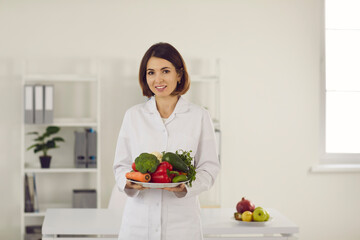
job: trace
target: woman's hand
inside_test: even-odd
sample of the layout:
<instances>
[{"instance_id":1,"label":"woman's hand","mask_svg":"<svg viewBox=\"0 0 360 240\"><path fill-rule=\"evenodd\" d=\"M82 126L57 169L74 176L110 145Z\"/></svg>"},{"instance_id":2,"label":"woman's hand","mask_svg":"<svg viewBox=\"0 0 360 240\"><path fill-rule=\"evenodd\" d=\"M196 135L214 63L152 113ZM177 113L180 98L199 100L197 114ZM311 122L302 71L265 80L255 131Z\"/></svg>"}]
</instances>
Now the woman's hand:
<instances>
[{"instance_id":1,"label":"woman's hand","mask_svg":"<svg viewBox=\"0 0 360 240\"><path fill-rule=\"evenodd\" d=\"M176 187L168 187L162 189L173 192L187 192L187 190L184 183L181 184Z\"/></svg>"},{"instance_id":2,"label":"woman's hand","mask_svg":"<svg viewBox=\"0 0 360 240\"><path fill-rule=\"evenodd\" d=\"M129 189L144 190L149 188L147 188L142 186L142 185L136 183L130 182L132 181L127 180L125 188Z\"/></svg>"}]
</instances>

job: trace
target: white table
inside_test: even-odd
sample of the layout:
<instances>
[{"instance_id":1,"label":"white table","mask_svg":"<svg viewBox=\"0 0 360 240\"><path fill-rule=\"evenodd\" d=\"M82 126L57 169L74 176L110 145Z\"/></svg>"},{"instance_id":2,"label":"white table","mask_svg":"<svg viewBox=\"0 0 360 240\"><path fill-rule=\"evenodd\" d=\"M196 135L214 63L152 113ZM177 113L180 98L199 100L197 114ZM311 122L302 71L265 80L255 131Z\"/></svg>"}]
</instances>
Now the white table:
<instances>
[{"instance_id":1,"label":"white table","mask_svg":"<svg viewBox=\"0 0 360 240\"><path fill-rule=\"evenodd\" d=\"M47 240L54 239L58 240L62 239L71 240L97 240L102 239L111 240L116 240L120 228L121 220L121 214L115 210L105 209L48 209L45 215L43 226L42 228L43 240ZM298 227L284 216L274 209L269 209L270 214L274 220L262 226L253 226L251 223L246 225L236 221L232 217L235 210L227 208L215 208L213 209L202 209L202 218L204 239L213 240L224 239L226 236L226 240L241 239L249 239L254 240L260 239L264 240L287 239L294 239L299 231Z\"/></svg>"}]
</instances>

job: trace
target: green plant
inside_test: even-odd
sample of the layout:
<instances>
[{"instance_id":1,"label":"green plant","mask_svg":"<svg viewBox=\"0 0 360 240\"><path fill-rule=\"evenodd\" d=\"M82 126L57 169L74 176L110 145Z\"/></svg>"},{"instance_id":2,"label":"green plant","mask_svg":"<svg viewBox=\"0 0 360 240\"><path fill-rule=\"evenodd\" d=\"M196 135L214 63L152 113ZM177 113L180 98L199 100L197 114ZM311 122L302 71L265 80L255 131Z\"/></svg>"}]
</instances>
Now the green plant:
<instances>
[{"instance_id":1,"label":"green plant","mask_svg":"<svg viewBox=\"0 0 360 240\"><path fill-rule=\"evenodd\" d=\"M34 140L36 143L27 148L27 150L34 148L34 153L40 152L41 151L43 152L43 156L49 156L47 152L51 149L58 148L58 147L55 142L65 142L63 138L59 137L54 137L50 139L49 139L51 135L58 133L60 130L60 128L56 126L48 126L45 132L41 135L37 132L30 132L26 134L31 135L36 135L38 136Z\"/></svg>"}]
</instances>

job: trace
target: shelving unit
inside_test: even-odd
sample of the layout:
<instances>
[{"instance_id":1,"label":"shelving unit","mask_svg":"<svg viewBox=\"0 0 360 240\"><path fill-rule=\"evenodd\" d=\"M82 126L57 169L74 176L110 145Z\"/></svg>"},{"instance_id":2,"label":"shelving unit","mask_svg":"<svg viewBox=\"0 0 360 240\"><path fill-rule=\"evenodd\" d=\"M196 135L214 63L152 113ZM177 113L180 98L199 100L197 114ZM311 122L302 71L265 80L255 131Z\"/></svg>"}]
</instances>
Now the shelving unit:
<instances>
[{"instance_id":1,"label":"shelving unit","mask_svg":"<svg viewBox=\"0 0 360 240\"><path fill-rule=\"evenodd\" d=\"M26 84L50 84L54 86L53 107L54 120L52 124L26 124L22 119L21 129L22 136L21 147L21 210L21 237L25 240L25 227L31 225L41 225L47 208L72 208L72 189L96 189L97 197L97 207L101 207L101 190L100 175L101 171L100 130L100 75L98 66L96 61L92 59L65 59L52 61L52 59L24 60L22 79L22 92ZM76 168L74 161L74 131L84 131L85 128L93 128L97 133L97 168ZM46 169L40 167L39 154L35 154L31 151L25 151L32 143L33 135L26 135L27 132L35 131L44 132L48 125L58 126L62 129L56 135L64 138L66 142L60 142L58 149L51 149L48 153L52 156L50 168ZM25 212L25 202L24 185L25 174L30 175L35 174L39 212ZM24 120L24 105L21 109L22 118Z\"/></svg>"},{"instance_id":2,"label":"shelving unit","mask_svg":"<svg viewBox=\"0 0 360 240\"><path fill-rule=\"evenodd\" d=\"M221 135L220 112L220 59L194 59L190 61L189 70L191 85L189 90L185 96L188 100L205 108L209 111L213 121L214 129L217 139L219 159L221 163ZM220 193L220 182L221 176L219 174L212 188L208 191L203 193L199 196L201 207L206 208L215 208L220 207L221 202Z\"/></svg>"}]
</instances>

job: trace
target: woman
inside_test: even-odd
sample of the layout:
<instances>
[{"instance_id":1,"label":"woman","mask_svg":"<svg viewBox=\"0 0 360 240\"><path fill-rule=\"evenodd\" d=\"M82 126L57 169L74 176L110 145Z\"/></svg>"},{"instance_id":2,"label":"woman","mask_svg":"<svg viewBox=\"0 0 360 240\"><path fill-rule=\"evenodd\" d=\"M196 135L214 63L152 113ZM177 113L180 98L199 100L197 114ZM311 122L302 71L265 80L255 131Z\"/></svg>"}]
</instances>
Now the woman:
<instances>
[{"instance_id":1,"label":"woman","mask_svg":"<svg viewBox=\"0 0 360 240\"><path fill-rule=\"evenodd\" d=\"M164 240L189 239L193 240L202 239L202 232L200 218L200 208L197 196L202 192L208 190L213 184L220 168L219 162L217 158L215 136L210 114L203 108L188 102L181 96L186 93L190 85L188 74L182 57L174 47L167 43L159 43L150 47L142 59L139 74L139 80L144 96L150 97L148 102L131 107L125 114L118 139L114 164L114 173L118 188L129 196L125 207L119 235L119 239L129 240L144 239ZM148 189L128 181L125 177L126 172L131 171L131 166L136 157L145 152L163 151L174 152L180 149L187 151L191 150L197 172L196 178L191 187L182 184L178 187L158 189Z\"/></svg>"}]
</instances>

